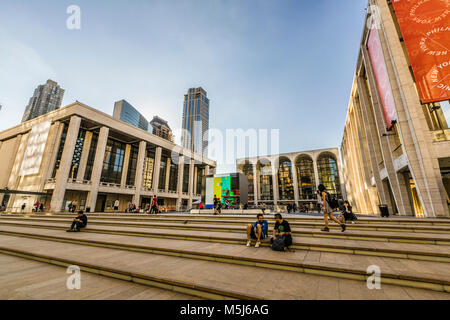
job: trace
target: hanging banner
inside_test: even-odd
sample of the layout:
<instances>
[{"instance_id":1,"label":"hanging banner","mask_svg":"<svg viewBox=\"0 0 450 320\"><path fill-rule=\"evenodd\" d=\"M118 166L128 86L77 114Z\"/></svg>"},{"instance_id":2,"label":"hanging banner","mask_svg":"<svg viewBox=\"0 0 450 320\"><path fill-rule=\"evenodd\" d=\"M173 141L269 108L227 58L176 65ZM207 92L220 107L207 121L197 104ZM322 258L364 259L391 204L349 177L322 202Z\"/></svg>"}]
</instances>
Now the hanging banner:
<instances>
[{"instance_id":1,"label":"hanging banner","mask_svg":"<svg viewBox=\"0 0 450 320\"><path fill-rule=\"evenodd\" d=\"M38 174L40 169L45 147L49 133L51 125L51 121L47 121L34 125L32 128L28 140L27 146L21 166L20 176L24 176L29 175Z\"/></svg>"},{"instance_id":2,"label":"hanging banner","mask_svg":"<svg viewBox=\"0 0 450 320\"><path fill-rule=\"evenodd\" d=\"M367 45L372 67L376 82L378 92L384 112L387 130L391 130L393 125L397 120L394 101L392 91L382 49L381 43L375 23L373 21L370 32Z\"/></svg>"},{"instance_id":3,"label":"hanging banner","mask_svg":"<svg viewBox=\"0 0 450 320\"><path fill-rule=\"evenodd\" d=\"M393 4L395 12L405 44L416 82L420 98L423 103L429 103L442 101L450 99L450 1L446 0L394 0Z\"/></svg>"}]
</instances>

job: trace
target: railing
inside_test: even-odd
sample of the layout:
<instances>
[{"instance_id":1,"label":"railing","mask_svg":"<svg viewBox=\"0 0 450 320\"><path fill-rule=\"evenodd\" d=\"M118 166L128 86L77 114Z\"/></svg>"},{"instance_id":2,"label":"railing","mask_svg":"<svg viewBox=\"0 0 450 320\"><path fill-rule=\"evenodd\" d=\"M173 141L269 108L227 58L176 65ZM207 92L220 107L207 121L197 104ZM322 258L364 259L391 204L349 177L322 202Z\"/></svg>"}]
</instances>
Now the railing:
<instances>
[{"instance_id":1,"label":"railing","mask_svg":"<svg viewBox=\"0 0 450 320\"><path fill-rule=\"evenodd\" d=\"M56 181L56 179L54 178L50 178L46 180L46 183L55 183Z\"/></svg>"},{"instance_id":2,"label":"railing","mask_svg":"<svg viewBox=\"0 0 450 320\"><path fill-rule=\"evenodd\" d=\"M124 188L127 189L135 189L137 188L133 185L125 185Z\"/></svg>"},{"instance_id":3,"label":"railing","mask_svg":"<svg viewBox=\"0 0 450 320\"><path fill-rule=\"evenodd\" d=\"M117 188L121 188L121 185L119 184L112 183L100 182L100 186L112 187Z\"/></svg>"},{"instance_id":4,"label":"railing","mask_svg":"<svg viewBox=\"0 0 450 320\"><path fill-rule=\"evenodd\" d=\"M73 178L69 178L68 181L68 183L80 184L89 185L91 184L91 181L89 180L77 180Z\"/></svg>"},{"instance_id":5,"label":"railing","mask_svg":"<svg viewBox=\"0 0 450 320\"><path fill-rule=\"evenodd\" d=\"M154 190L152 188L144 187L140 190L148 192L152 192Z\"/></svg>"}]
</instances>

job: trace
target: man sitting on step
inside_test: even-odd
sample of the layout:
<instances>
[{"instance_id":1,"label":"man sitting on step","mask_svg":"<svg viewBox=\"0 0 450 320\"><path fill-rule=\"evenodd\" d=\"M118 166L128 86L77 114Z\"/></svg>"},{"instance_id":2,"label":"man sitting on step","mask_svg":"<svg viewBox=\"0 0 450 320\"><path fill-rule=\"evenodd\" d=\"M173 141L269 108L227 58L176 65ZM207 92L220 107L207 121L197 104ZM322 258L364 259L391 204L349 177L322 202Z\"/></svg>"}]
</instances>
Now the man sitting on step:
<instances>
[{"instance_id":1,"label":"man sitting on step","mask_svg":"<svg viewBox=\"0 0 450 320\"><path fill-rule=\"evenodd\" d=\"M258 220L253 224L249 224L247 227L247 236L248 240L247 243L247 247L251 247L251 239L257 240L256 241L255 248L258 248L260 245L262 240L267 237L268 225L268 221L263 219L263 214L258 214L257 217Z\"/></svg>"},{"instance_id":2,"label":"man sitting on step","mask_svg":"<svg viewBox=\"0 0 450 320\"><path fill-rule=\"evenodd\" d=\"M78 211L78 215L73 221L71 227L67 232L80 232L80 229L86 227L88 221L87 217L84 213L83 211Z\"/></svg>"}]
</instances>

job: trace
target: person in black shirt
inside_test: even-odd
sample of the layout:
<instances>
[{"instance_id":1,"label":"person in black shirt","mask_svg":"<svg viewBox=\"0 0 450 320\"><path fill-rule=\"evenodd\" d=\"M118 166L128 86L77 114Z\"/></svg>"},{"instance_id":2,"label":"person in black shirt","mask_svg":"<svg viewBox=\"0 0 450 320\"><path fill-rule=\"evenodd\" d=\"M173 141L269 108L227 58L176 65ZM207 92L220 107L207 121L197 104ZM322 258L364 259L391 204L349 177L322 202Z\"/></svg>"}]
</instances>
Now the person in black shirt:
<instances>
[{"instance_id":1,"label":"person in black shirt","mask_svg":"<svg viewBox=\"0 0 450 320\"><path fill-rule=\"evenodd\" d=\"M293 243L292 236L292 232L289 224L288 221L283 219L281 214L277 213L276 215L275 213L275 219L276 221L273 232L273 240L277 240L277 237L284 236L285 240L285 250L289 251L293 251L293 250L289 248L292 244Z\"/></svg>"},{"instance_id":2,"label":"person in black shirt","mask_svg":"<svg viewBox=\"0 0 450 320\"><path fill-rule=\"evenodd\" d=\"M85 228L87 224L88 220L86 215L85 215L83 211L79 211L78 214L78 215L73 221L71 227L67 232L79 232L81 228Z\"/></svg>"}]
</instances>

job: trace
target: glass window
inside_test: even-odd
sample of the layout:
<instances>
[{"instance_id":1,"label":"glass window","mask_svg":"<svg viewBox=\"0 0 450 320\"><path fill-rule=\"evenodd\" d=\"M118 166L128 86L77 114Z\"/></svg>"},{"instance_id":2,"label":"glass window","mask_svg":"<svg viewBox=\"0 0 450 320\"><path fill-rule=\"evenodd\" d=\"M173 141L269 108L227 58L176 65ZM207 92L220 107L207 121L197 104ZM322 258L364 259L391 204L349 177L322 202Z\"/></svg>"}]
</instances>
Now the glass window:
<instances>
[{"instance_id":1,"label":"glass window","mask_svg":"<svg viewBox=\"0 0 450 320\"><path fill-rule=\"evenodd\" d=\"M268 201L273 201L273 192L272 171L271 164L270 162L266 164L259 164L260 178L260 188L261 200Z\"/></svg>"},{"instance_id":2,"label":"glass window","mask_svg":"<svg viewBox=\"0 0 450 320\"><path fill-rule=\"evenodd\" d=\"M292 166L290 161L286 159L286 160L282 161L280 160L278 175L279 191L279 200L294 200L294 192L291 167L293 167Z\"/></svg>"},{"instance_id":3,"label":"glass window","mask_svg":"<svg viewBox=\"0 0 450 320\"><path fill-rule=\"evenodd\" d=\"M131 186L135 184L135 180L137 164L138 156L139 149L137 147L133 146L132 145L130 152L130 156L127 174L126 184Z\"/></svg>"},{"instance_id":4,"label":"glass window","mask_svg":"<svg viewBox=\"0 0 450 320\"><path fill-rule=\"evenodd\" d=\"M298 179L299 197L300 200L312 200L316 198L316 194L315 192L316 188L315 184L314 165L313 161L310 157L306 156L302 156L297 159L296 163L297 177Z\"/></svg>"},{"instance_id":5,"label":"glass window","mask_svg":"<svg viewBox=\"0 0 450 320\"><path fill-rule=\"evenodd\" d=\"M121 184L121 179L123 167L123 163L125 150L125 144L108 138L104 159L101 180L103 182L118 184Z\"/></svg>"},{"instance_id":6,"label":"glass window","mask_svg":"<svg viewBox=\"0 0 450 320\"><path fill-rule=\"evenodd\" d=\"M320 183L324 185L329 193L336 195L338 198L342 198L338 169L336 161L333 156L329 155L321 155L318 160L317 164L318 168L319 179Z\"/></svg>"}]
</instances>

